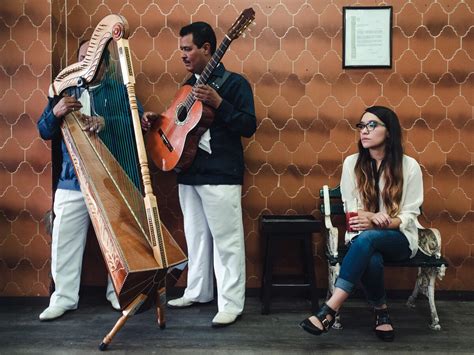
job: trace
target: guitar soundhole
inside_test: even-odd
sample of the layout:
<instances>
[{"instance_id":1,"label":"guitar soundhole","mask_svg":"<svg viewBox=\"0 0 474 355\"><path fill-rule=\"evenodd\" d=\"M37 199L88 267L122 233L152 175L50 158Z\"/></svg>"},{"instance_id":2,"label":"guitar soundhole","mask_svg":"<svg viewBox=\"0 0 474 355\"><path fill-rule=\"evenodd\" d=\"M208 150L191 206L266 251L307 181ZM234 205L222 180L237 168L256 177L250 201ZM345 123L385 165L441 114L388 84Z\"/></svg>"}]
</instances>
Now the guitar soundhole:
<instances>
[{"instance_id":1,"label":"guitar soundhole","mask_svg":"<svg viewBox=\"0 0 474 355\"><path fill-rule=\"evenodd\" d=\"M177 120L179 123L183 123L186 120L187 116L187 111L185 106L184 105L180 105L177 109Z\"/></svg>"}]
</instances>

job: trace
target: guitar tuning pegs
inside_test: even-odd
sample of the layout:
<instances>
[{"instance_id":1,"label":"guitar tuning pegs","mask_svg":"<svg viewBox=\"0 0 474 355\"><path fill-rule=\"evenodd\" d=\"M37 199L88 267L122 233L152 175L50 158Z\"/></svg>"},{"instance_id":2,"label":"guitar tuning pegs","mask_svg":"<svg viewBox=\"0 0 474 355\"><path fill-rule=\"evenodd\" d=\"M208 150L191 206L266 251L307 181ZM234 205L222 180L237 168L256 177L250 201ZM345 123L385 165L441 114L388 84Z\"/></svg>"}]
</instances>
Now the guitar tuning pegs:
<instances>
[{"instance_id":1,"label":"guitar tuning pegs","mask_svg":"<svg viewBox=\"0 0 474 355\"><path fill-rule=\"evenodd\" d=\"M252 26L256 26L256 22L252 22Z\"/></svg>"},{"instance_id":2,"label":"guitar tuning pegs","mask_svg":"<svg viewBox=\"0 0 474 355\"><path fill-rule=\"evenodd\" d=\"M244 39L246 37L246 33L243 33L242 36Z\"/></svg>"}]
</instances>

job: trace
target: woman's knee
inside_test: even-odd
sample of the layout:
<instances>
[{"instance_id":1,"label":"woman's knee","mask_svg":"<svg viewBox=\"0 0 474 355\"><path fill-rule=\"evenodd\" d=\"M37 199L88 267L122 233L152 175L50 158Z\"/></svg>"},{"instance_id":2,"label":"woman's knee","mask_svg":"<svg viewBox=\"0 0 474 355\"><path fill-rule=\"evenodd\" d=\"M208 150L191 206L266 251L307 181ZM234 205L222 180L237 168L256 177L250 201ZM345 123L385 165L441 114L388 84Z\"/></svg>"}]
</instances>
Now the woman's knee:
<instances>
[{"instance_id":1,"label":"woman's knee","mask_svg":"<svg viewBox=\"0 0 474 355\"><path fill-rule=\"evenodd\" d=\"M370 245L372 242L373 238L373 234L371 230L367 230L362 232L355 238L351 241L351 244L357 246L361 246Z\"/></svg>"},{"instance_id":2,"label":"woman's knee","mask_svg":"<svg viewBox=\"0 0 474 355\"><path fill-rule=\"evenodd\" d=\"M384 235L385 233L385 231L383 230L371 229L363 231L359 234L359 238L361 237L364 239L371 239L379 237Z\"/></svg>"},{"instance_id":3,"label":"woman's knee","mask_svg":"<svg viewBox=\"0 0 474 355\"><path fill-rule=\"evenodd\" d=\"M372 230L374 229L370 230L367 230L362 232L353 240L353 244L355 243L368 245L372 245L375 239L379 238L383 235L383 231L377 230Z\"/></svg>"}]
</instances>

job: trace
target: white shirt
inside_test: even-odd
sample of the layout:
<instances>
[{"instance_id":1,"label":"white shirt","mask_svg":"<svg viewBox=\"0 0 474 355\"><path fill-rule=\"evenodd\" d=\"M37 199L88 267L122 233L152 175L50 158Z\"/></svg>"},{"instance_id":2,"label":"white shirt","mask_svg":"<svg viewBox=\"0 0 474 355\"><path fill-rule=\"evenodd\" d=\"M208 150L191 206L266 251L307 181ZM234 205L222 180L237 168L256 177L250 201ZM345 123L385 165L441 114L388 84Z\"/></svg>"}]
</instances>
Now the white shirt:
<instances>
[{"instance_id":1,"label":"white shirt","mask_svg":"<svg viewBox=\"0 0 474 355\"><path fill-rule=\"evenodd\" d=\"M406 237L409 243L409 246L412 252L411 257L416 255L418 248L418 227L421 227L418 222L417 217L420 213L420 208L423 201L423 184L421 168L416 160L408 156L404 155L402 164L403 172L403 185L402 196L400 204L400 211L397 216L401 221L399 229ZM355 154L347 157L344 161L340 185L341 189L342 200L347 200L357 198L359 202L359 209L363 209L361 198L356 185L355 165L359 154ZM346 233L345 238L346 244L359 233ZM380 212L386 212L382 199L382 194L380 194L379 205ZM379 191L383 191L384 183L383 173L379 181Z\"/></svg>"},{"instance_id":2,"label":"white shirt","mask_svg":"<svg viewBox=\"0 0 474 355\"><path fill-rule=\"evenodd\" d=\"M82 107L80 110L81 113L86 115L91 116L91 101L90 94L88 90L83 90L80 97L78 99L79 102L81 103Z\"/></svg>"},{"instance_id":3,"label":"white shirt","mask_svg":"<svg viewBox=\"0 0 474 355\"><path fill-rule=\"evenodd\" d=\"M89 90L92 91L100 86L101 85L96 85L94 86L90 86L89 89L83 90L82 89L81 95L78 99L82 106L80 112L86 115L91 116L94 114L91 103L91 95L89 91ZM108 100L105 100L105 105L107 101Z\"/></svg>"},{"instance_id":4,"label":"white shirt","mask_svg":"<svg viewBox=\"0 0 474 355\"><path fill-rule=\"evenodd\" d=\"M212 154L210 143L211 138L210 131L208 128L202 135L200 138L198 146L199 148L204 150L205 151L210 154ZM198 74L194 74L197 80L200 78L200 75Z\"/></svg>"}]
</instances>

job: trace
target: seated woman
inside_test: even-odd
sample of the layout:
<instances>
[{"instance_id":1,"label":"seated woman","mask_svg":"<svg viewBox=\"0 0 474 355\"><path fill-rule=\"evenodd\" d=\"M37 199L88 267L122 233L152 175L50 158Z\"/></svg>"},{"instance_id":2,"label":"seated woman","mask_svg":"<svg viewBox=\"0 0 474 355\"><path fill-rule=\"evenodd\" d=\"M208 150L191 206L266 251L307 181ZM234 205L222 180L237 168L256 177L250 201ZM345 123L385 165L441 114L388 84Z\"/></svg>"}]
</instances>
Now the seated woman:
<instances>
[{"instance_id":1,"label":"seated woman","mask_svg":"<svg viewBox=\"0 0 474 355\"><path fill-rule=\"evenodd\" d=\"M415 256L418 248L417 219L423 199L423 184L420 166L414 159L403 154L400 123L396 114L386 107L374 106L367 108L356 126L360 133L359 152L346 158L344 162L341 180L341 194L344 201L358 200L358 215L349 219L350 228L353 232L346 232L346 242L350 248L343 260L333 294L316 314L302 321L299 325L306 331L315 335L327 332L334 323L336 314L359 281L364 288L369 302L374 309L375 321L374 329L377 336L384 341L394 341L394 332L387 308L384 284L384 261L400 261Z\"/></svg>"}]
</instances>

